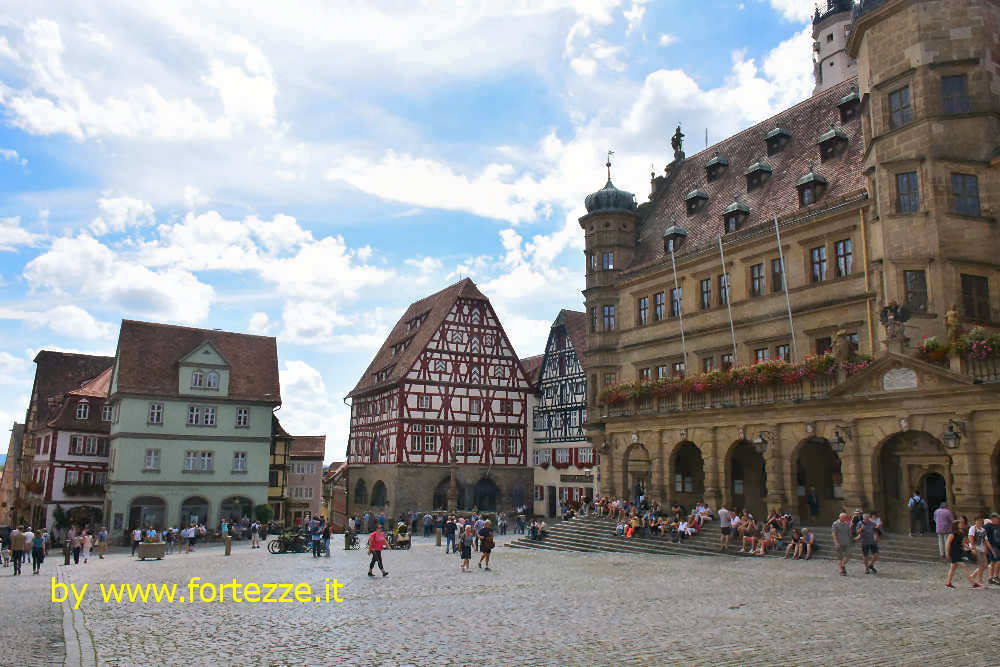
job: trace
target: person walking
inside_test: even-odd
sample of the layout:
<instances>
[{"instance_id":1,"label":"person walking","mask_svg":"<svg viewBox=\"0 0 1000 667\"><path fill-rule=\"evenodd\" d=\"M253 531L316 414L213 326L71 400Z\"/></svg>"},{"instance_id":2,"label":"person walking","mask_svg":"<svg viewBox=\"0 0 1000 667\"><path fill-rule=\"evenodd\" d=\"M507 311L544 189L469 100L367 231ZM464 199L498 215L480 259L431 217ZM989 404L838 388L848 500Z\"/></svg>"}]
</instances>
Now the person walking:
<instances>
[{"instance_id":1,"label":"person walking","mask_svg":"<svg viewBox=\"0 0 1000 667\"><path fill-rule=\"evenodd\" d=\"M24 526L20 525L10 534L11 550L11 556L13 567L13 575L21 575L21 565L24 558L24 554L26 543L24 530Z\"/></svg>"},{"instance_id":2,"label":"person walking","mask_svg":"<svg viewBox=\"0 0 1000 667\"><path fill-rule=\"evenodd\" d=\"M489 564L491 552L495 546L494 533L490 520L486 520L483 527L479 532L481 557L478 564L480 568L490 572ZM483 564L485 560L485 567Z\"/></svg>"},{"instance_id":3,"label":"person walking","mask_svg":"<svg viewBox=\"0 0 1000 667\"><path fill-rule=\"evenodd\" d=\"M81 555L85 564L88 562L89 557L93 544L93 538L89 531L84 531L84 532L81 538Z\"/></svg>"},{"instance_id":4,"label":"person walking","mask_svg":"<svg viewBox=\"0 0 1000 667\"><path fill-rule=\"evenodd\" d=\"M131 535L132 543L132 556L134 556L139 544L142 540L142 532L139 527L135 527L132 531Z\"/></svg>"},{"instance_id":5,"label":"person walking","mask_svg":"<svg viewBox=\"0 0 1000 667\"><path fill-rule=\"evenodd\" d=\"M99 559L103 559L107 549L108 533L105 525L101 527L98 533L98 555Z\"/></svg>"},{"instance_id":6,"label":"person walking","mask_svg":"<svg viewBox=\"0 0 1000 667\"><path fill-rule=\"evenodd\" d=\"M456 523L453 516L449 516L445 524L444 530L446 541L446 554L448 554L455 550Z\"/></svg>"},{"instance_id":7,"label":"person walking","mask_svg":"<svg viewBox=\"0 0 1000 667\"><path fill-rule=\"evenodd\" d=\"M256 549L260 548L260 529L261 527L259 522L255 520L250 526L251 546L252 549Z\"/></svg>"},{"instance_id":8,"label":"person walking","mask_svg":"<svg viewBox=\"0 0 1000 667\"><path fill-rule=\"evenodd\" d=\"M432 516L428 513L423 516L423 537L429 537L431 533L431 528L433 520Z\"/></svg>"},{"instance_id":9,"label":"person walking","mask_svg":"<svg viewBox=\"0 0 1000 667\"><path fill-rule=\"evenodd\" d=\"M309 523L309 528L312 545L313 558L319 558L321 554L321 542L324 523L322 519L313 517Z\"/></svg>"},{"instance_id":10,"label":"person walking","mask_svg":"<svg viewBox=\"0 0 1000 667\"><path fill-rule=\"evenodd\" d=\"M974 588L980 588L979 584L973 581L973 577L964 561L964 547L963 543L965 536L960 521L954 520L952 526L952 531L949 535L946 545L946 550L950 564L946 583L946 587L954 589L952 581L956 569L960 566L965 570L967 577Z\"/></svg>"},{"instance_id":11,"label":"person walking","mask_svg":"<svg viewBox=\"0 0 1000 667\"><path fill-rule=\"evenodd\" d=\"M331 555L330 546L331 534L331 530L329 525L324 521L324 525L322 533L322 538L323 546L325 551L325 555L328 559Z\"/></svg>"},{"instance_id":12,"label":"person walking","mask_svg":"<svg viewBox=\"0 0 1000 667\"><path fill-rule=\"evenodd\" d=\"M841 576L847 576L846 565L850 557L851 548L853 536L852 534L850 518L847 513L842 512L832 526L832 534L835 550L835 556L839 566L839 572Z\"/></svg>"},{"instance_id":13,"label":"person walking","mask_svg":"<svg viewBox=\"0 0 1000 667\"><path fill-rule=\"evenodd\" d=\"M78 565L82 548L82 539L80 535L74 534L70 539L70 546L74 565Z\"/></svg>"},{"instance_id":14,"label":"person walking","mask_svg":"<svg viewBox=\"0 0 1000 667\"><path fill-rule=\"evenodd\" d=\"M978 517L968 533L969 539L969 544L976 560L977 567L971 576L969 580L978 581L979 586L983 585L984 574L988 569L986 531L984 525L984 521L982 517Z\"/></svg>"},{"instance_id":15,"label":"person walking","mask_svg":"<svg viewBox=\"0 0 1000 667\"><path fill-rule=\"evenodd\" d=\"M989 571L988 580L990 584L996 585L1000 585L1000 514L995 512L991 514L989 522L985 525L987 553L987 558L989 565Z\"/></svg>"},{"instance_id":16,"label":"person walking","mask_svg":"<svg viewBox=\"0 0 1000 667\"><path fill-rule=\"evenodd\" d=\"M730 521L730 513L728 509L723 506L719 508L718 514L720 529L720 552L725 551L728 549L731 532Z\"/></svg>"},{"instance_id":17,"label":"person walking","mask_svg":"<svg viewBox=\"0 0 1000 667\"><path fill-rule=\"evenodd\" d=\"M31 542L31 552L33 575L38 575L40 572L40 568L45 556L44 546L45 542L45 538L40 530L39 533L35 534Z\"/></svg>"},{"instance_id":18,"label":"person walking","mask_svg":"<svg viewBox=\"0 0 1000 667\"><path fill-rule=\"evenodd\" d=\"M475 539L473 532L473 527L467 524L463 533L460 537L460 556L462 560L460 571L471 572L471 567L470 563L471 559L472 549Z\"/></svg>"},{"instance_id":19,"label":"person walking","mask_svg":"<svg viewBox=\"0 0 1000 667\"><path fill-rule=\"evenodd\" d=\"M373 569L376 563L377 563L383 577L387 576L388 574L384 567L382 560L382 551L388 545L384 534L384 530L381 524L377 524L374 532L369 535L367 547L368 551L371 555L371 560L369 565L368 576L373 578Z\"/></svg>"},{"instance_id":20,"label":"person walking","mask_svg":"<svg viewBox=\"0 0 1000 667\"><path fill-rule=\"evenodd\" d=\"M925 534L927 521L927 504L920 495L919 490L915 490L913 495L908 501L908 506L910 514L910 537L914 537L915 525L921 536Z\"/></svg>"},{"instance_id":21,"label":"person walking","mask_svg":"<svg viewBox=\"0 0 1000 667\"><path fill-rule=\"evenodd\" d=\"M933 516L940 555L943 559L947 557L945 546L946 542L951 531L951 526L955 518L950 509L948 509L946 502L941 502L939 506L934 512Z\"/></svg>"},{"instance_id":22,"label":"person walking","mask_svg":"<svg viewBox=\"0 0 1000 667\"><path fill-rule=\"evenodd\" d=\"M857 535L856 540L861 542L863 558L865 566L865 573L878 574L875 565L879 556L879 543L880 532L871 519L868 513L863 514L862 519L857 525Z\"/></svg>"}]
</instances>

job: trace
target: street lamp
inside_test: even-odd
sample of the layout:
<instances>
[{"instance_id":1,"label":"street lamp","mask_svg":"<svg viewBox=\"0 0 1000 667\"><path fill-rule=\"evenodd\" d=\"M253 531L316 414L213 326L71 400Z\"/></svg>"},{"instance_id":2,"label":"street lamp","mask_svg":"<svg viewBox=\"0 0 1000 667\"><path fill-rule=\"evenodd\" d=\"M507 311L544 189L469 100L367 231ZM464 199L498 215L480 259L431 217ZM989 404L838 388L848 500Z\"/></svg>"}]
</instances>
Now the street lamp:
<instances>
[{"instance_id":1,"label":"street lamp","mask_svg":"<svg viewBox=\"0 0 1000 667\"><path fill-rule=\"evenodd\" d=\"M774 439L773 433L769 431L761 431L753 442L753 445L758 454L763 456L767 450L769 442L768 438Z\"/></svg>"},{"instance_id":2,"label":"street lamp","mask_svg":"<svg viewBox=\"0 0 1000 667\"><path fill-rule=\"evenodd\" d=\"M834 438L830 442L830 446L833 452L839 454L843 452L846 444L846 442L839 431L834 431Z\"/></svg>"},{"instance_id":3,"label":"street lamp","mask_svg":"<svg viewBox=\"0 0 1000 667\"><path fill-rule=\"evenodd\" d=\"M954 449L958 447L961 437L961 432L963 429L963 424L954 420L949 420L945 431L942 437L943 444L949 449Z\"/></svg>"}]
</instances>

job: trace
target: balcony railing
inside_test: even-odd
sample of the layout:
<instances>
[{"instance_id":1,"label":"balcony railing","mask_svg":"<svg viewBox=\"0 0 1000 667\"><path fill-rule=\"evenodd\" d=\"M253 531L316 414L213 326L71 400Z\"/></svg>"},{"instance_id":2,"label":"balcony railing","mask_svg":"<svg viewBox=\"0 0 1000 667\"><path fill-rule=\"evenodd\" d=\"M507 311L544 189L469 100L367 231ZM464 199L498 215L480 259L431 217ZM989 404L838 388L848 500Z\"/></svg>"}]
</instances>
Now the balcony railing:
<instances>
[{"instance_id":1,"label":"balcony railing","mask_svg":"<svg viewBox=\"0 0 1000 667\"><path fill-rule=\"evenodd\" d=\"M1000 358L976 359L966 357L963 361L964 370L969 375L977 382L1000 382Z\"/></svg>"}]
</instances>

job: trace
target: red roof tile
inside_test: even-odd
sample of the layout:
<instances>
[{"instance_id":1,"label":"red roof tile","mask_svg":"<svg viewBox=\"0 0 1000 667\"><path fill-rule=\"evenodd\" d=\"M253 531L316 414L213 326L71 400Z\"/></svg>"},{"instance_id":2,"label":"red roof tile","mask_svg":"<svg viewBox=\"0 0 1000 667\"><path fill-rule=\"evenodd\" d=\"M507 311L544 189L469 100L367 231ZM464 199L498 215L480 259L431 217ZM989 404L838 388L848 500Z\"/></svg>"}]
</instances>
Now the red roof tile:
<instances>
[{"instance_id":1,"label":"red roof tile","mask_svg":"<svg viewBox=\"0 0 1000 667\"><path fill-rule=\"evenodd\" d=\"M586 312L582 312L562 309L557 317L556 323L562 322L566 328L567 334L577 354L577 359L582 363L582 353L586 347L586 337L588 324Z\"/></svg>"},{"instance_id":2,"label":"red roof tile","mask_svg":"<svg viewBox=\"0 0 1000 667\"><path fill-rule=\"evenodd\" d=\"M118 354L119 364L117 386L117 392L177 396L179 361L205 342L209 342L230 365L229 398L236 399L280 403L280 388L276 342L275 338L214 330L123 320L119 339Z\"/></svg>"},{"instance_id":3,"label":"red roof tile","mask_svg":"<svg viewBox=\"0 0 1000 667\"><path fill-rule=\"evenodd\" d=\"M837 103L857 81L853 78L816 95L673 166L666 183L658 192L640 224L638 247L630 269L663 259L663 232L674 223L686 229L689 237L677 254L686 254L715 243L723 230L723 211L739 194L739 201L750 207L750 215L740 230L770 224L773 218L805 213L806 209L800 208L796 181L814 166L829 182L826 192L811 209L822 209L861 194L865 187L862 164L864 149L861 132L860 114L841 127ZM846 133L848 140L846 150L837 157L821 162L817 139L831 128L831 124ZM763 185L748 193L745 172L748 167L763 158L774 171ZM765 137L775 126L790 131L791 139L783 151L767 157ZM696 214L688 215L684 196L696 188L708 194L708 204ZM728 166L716 181L707 182L705 164L717 153L728 160Z\"/></svg>"},{"instance_id":4,"label":"red roof tile","mask_svg":"<svg viewBox=\"0 0 1000 667\"><path fill-rule=\"evenodd\" d=\"M394 327L354 388L347 396L352 397L375 388L389 386L402 378L430 341L434 333L440 326L458 298L488 301L471 279L466 278L450 286L410 305ZM415 331L407 331L407 323L419 316L427 316ZM392 371L383 382L376 382L375 374L391 365ZM399 355L392 355L393 345L411 339L408 345Z\"/></svg>"},{"instance_id":5,"label":"red roof tile","mask_svg":"<svg viewBox=\"0 0 1000 667\"><path fill-rule=\"evenodd\" d=\"M520 359L521 366L528 380L533 386L538 384L540 379L539 376L544 358L544 354L537 355Z\"/></svg>"},{"instance_id":6,"label":"red roof tile","mask_svg":"<svg viewBox=\"0 0 1000 667\"><path fill-rule=\"evenodd\" d=\"M96 377L86 381L78 387L66 394L64 399L50 414L48 425L55 428L92 431L104 433L110 433L110 422L104 421L102 417L102 409L107 397L113 368L109 367ZM80 399L85 399L89 402L88 418L84 420L76 419L76 408Z\"/></svg>"},{"instance_id":7,"label":"red roof tile","mask_svg":"<svg viewBox=\"0 0 1000 667\"><path fill-rule=\"evenodd\" d=\"M347 469L347 461L334 461L329 464L323 478L323 482L327 482L336 477L341 476Z\"/></svg>"},{"instance_id":8,"label":"red roof tile","mask_svg":"<svg viewBox=\"0 0 1000 667\"><path fill-rule=\"evenodd\" d=\"M43 349L35 356L36 369L32 407L36 416L36 425L44 424L57 417L67 394L100 375L114 363L114 357L48 351ZM51 408L49 399L53 399Z\"/></svg>"},{"instance_id":9,"label":"red roof tile","mask_svg":"<svg viewBox=\"0 0 1000 667\"><path fill-rule=\"evenodd\" d=\"M325 458L326 435L319 435L317 436L292 436L291 444L289 454L291 458Z\"/></svg>"}]
</instances>

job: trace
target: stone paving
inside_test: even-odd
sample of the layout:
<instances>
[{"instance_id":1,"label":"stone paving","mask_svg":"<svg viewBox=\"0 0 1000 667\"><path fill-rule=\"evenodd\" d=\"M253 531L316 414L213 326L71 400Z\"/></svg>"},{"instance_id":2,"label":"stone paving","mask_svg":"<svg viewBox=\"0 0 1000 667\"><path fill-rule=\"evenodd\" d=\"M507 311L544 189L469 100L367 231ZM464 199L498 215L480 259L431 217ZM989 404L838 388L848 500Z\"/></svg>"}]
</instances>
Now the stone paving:
<instances>
[{"instance_id":1,"label":"stone paving","mask_svg":"<svg viewBox=\"0 0 1000 667\"><path fill-rule=\"evenodd\" d=\"M384 553L389 578L367 578L365 552L334 549L332 558L317 560L306 554L273 555L237 543L230 558L217 546L159 561L135 562L125 551L79 566L57 567L51 558L42 577L0 577L0 595L7 618L0 635L6 651L22 642L51 650L48 660L58 662L62 654L52 635L63 613L48 601L52 575L78 586L90 586L78 611L67 610L68 664L143 665L183 662L188 665L477 664L573 665L577 664L800 665L883 664L887 665L990 664L1000 589L971 590L959 577L954 592L943 587L946 566L886 564L879 574L866 576L857 561L844 579L830 562L792 562L774 558L733 560L678 556L544 552L498 548L492 572L459 573L457 558L417 536L412 550ZM176 583L182 595L192 575L212 583L308 583L321 590L327 577L339 579L344 602L272 603L104 603L96 589L99 584Z\"/></svg>"},{"instance_id":2,"label":"stone paving","mask_svg":"<svg viewBox=\"0 0 1000 667\"><path fill-rule=\"evenodd\" d=\"M11 660L12 652L16 651L22 665L63 664L65 657L63 626L63 613L60 607L48 602L47 586L55 572L54 559L46 559L43 564L42 575L32 576L30 562L23 564L21 576L13 576L13 567L0 568L0 664L16 664Z\"/></svg>"}]
</instances>

